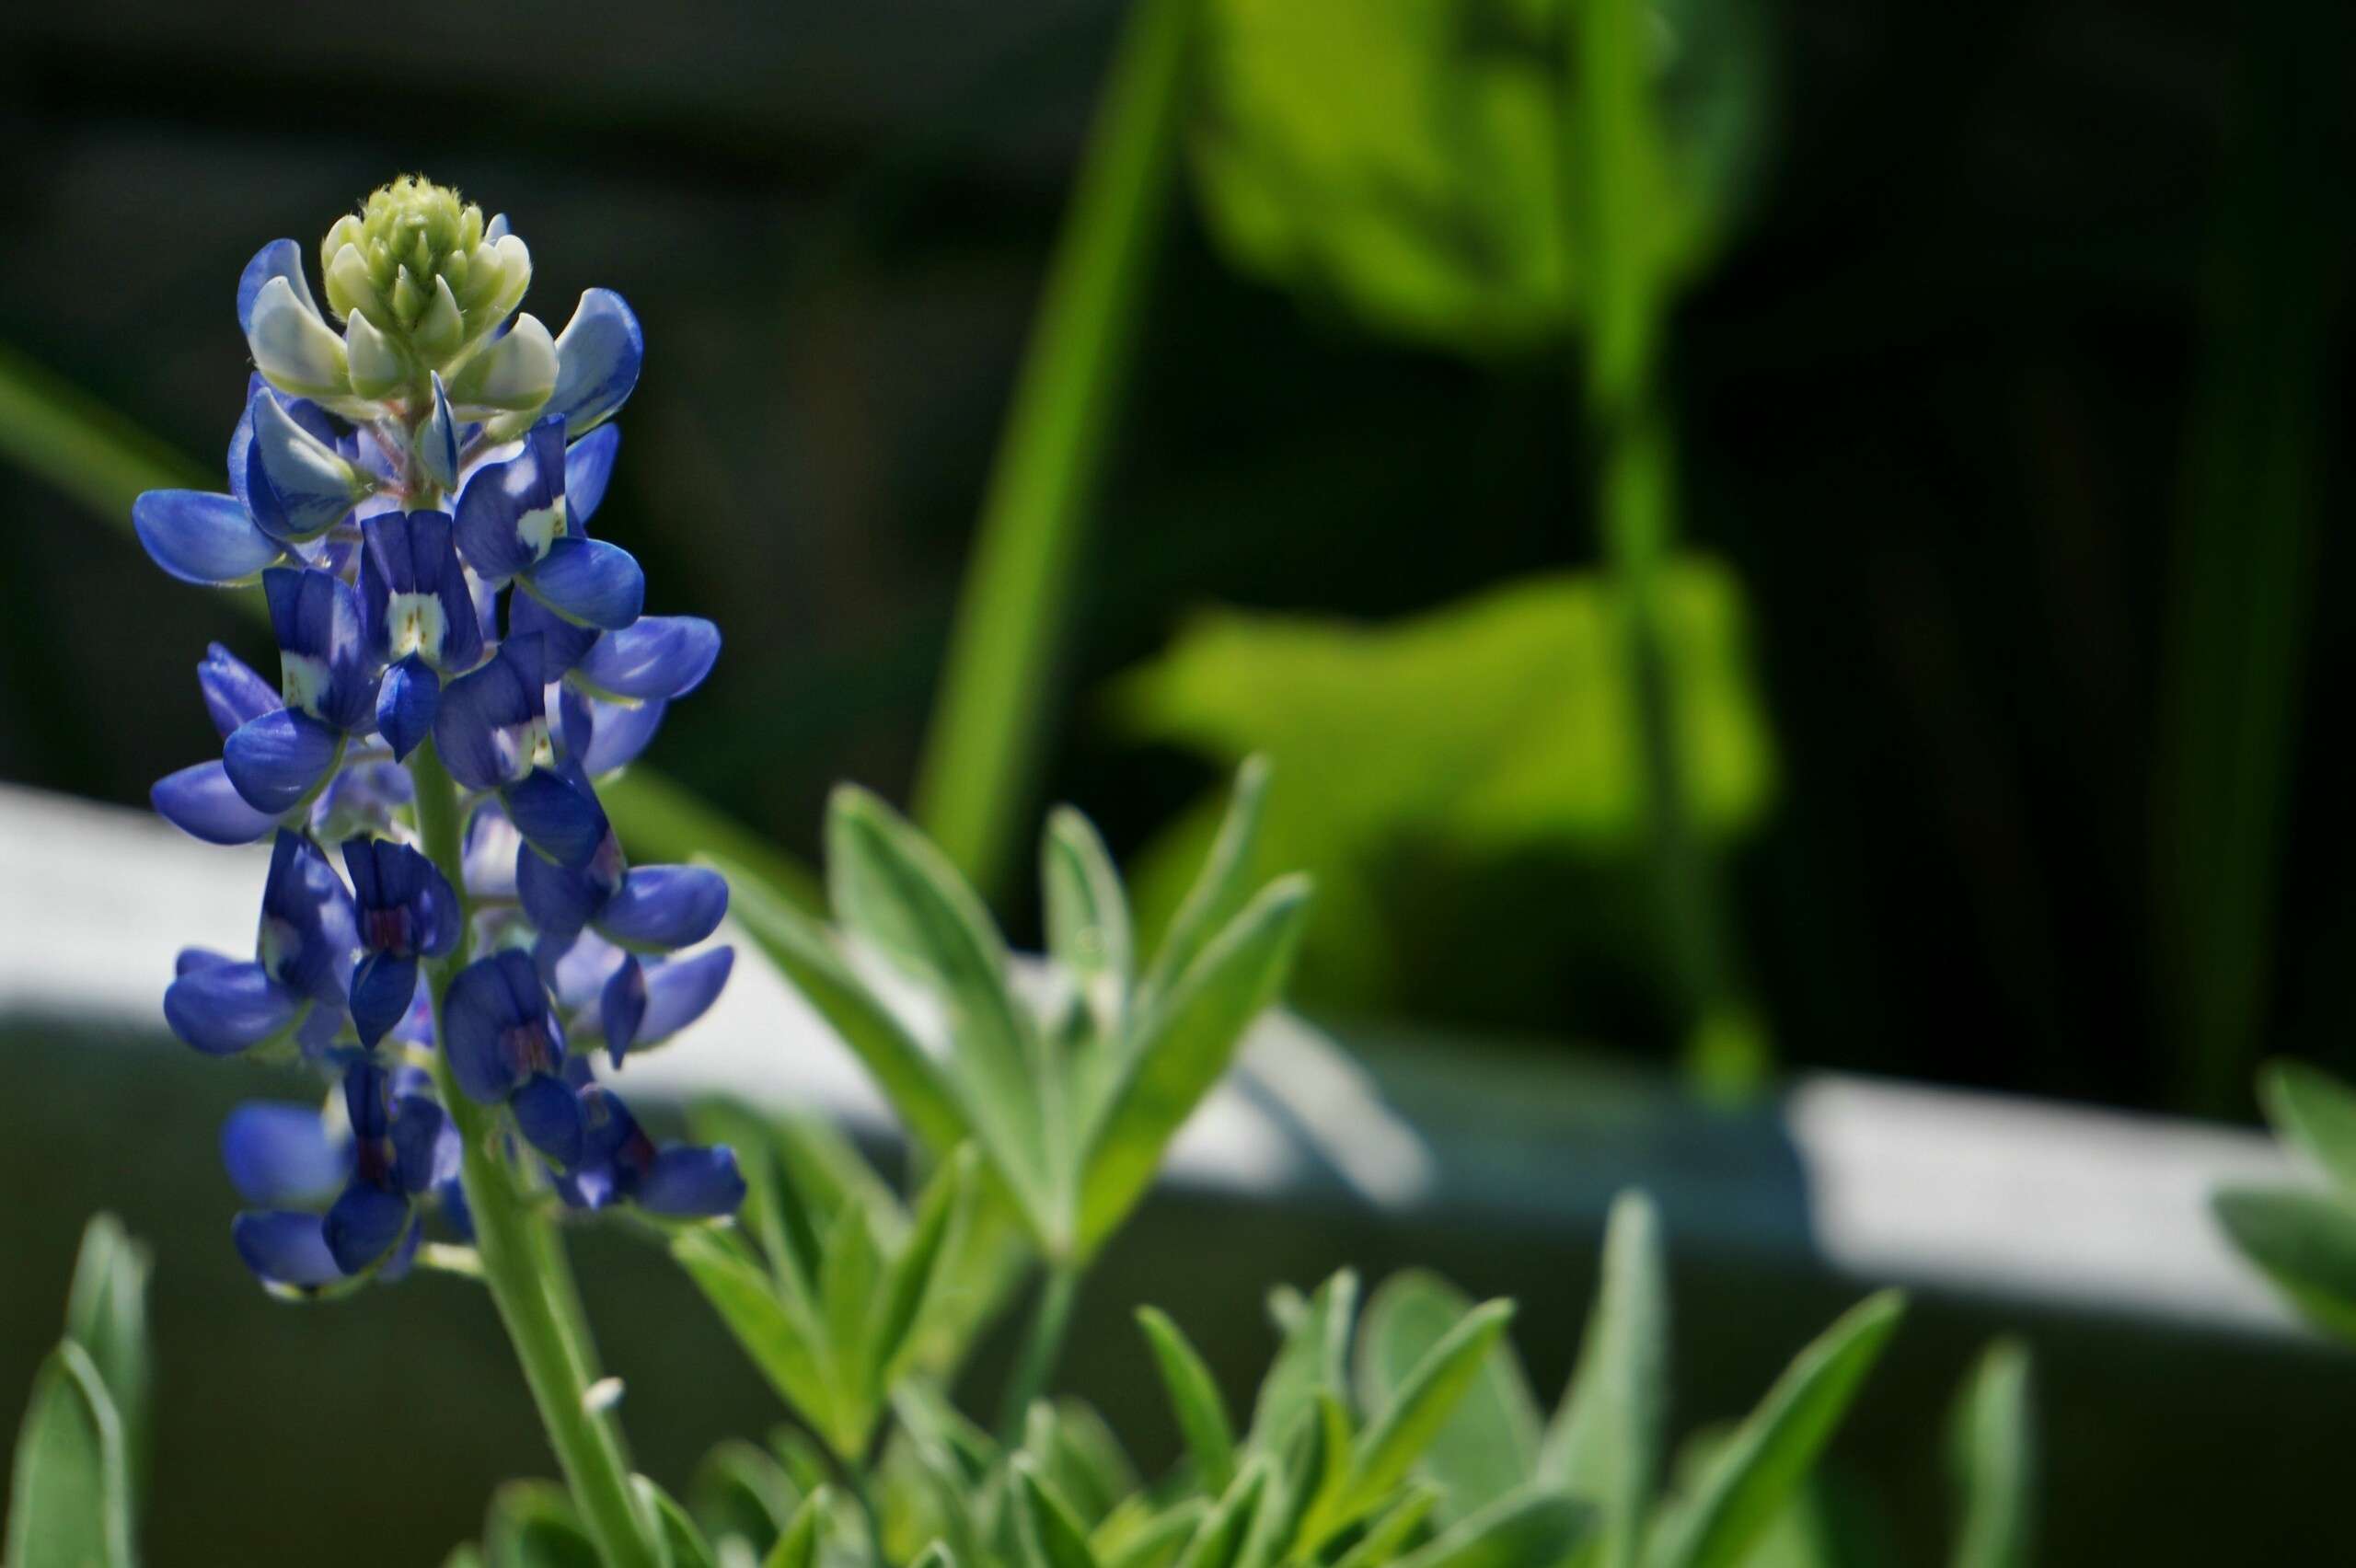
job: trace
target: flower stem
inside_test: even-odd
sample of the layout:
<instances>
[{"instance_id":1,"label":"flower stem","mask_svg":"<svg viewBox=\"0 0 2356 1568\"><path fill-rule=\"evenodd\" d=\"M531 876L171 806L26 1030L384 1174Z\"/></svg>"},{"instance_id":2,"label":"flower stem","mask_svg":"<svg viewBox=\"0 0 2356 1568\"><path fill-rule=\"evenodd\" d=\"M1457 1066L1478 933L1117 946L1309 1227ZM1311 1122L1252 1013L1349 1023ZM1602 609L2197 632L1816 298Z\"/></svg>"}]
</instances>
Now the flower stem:
<instances>
[{"instance_id":1,"label":"flower stem","mask_svg":"<svg viewBox=\"0 0 2356 1568\"><path fill-rule=\"evenodd\" d=\"M436 1046L433 1063L441 1098L462 1136L462 1182L475 1230L481 1274L511 1341L583 1523L610 1568L653 1568L660 1561L633 1483L627 1451L615 1417L589 1411L583 1397L596 1377L595 1354L565 1252L549 1219L531 1208L502 1151L503 1139L495 1108L476 1104L457 1088L445 1053ZM464 897L458 791L430 742L415 752L409 764L423 849ZM455 952L427 968L438 1043L445 998L451 980L468 959L466 937Z\"/></svg>"},{"instance_id":2,"label":"flower stem","mask_svg":"<svg viewBox=\"0 0 2356 1568\"><path fill-rule=\"evenodd\" d=\"M1050 1263L1038 1295L1029 1332L1007 1383L1001 1402L999 1423L1001 1442L1010 1448L1020 1443L1031 1405L1045 1392L1057 1362L1078 1294L1082 1271L1076 1264L1061 1262Z\"/></svg>"}]
</instances>

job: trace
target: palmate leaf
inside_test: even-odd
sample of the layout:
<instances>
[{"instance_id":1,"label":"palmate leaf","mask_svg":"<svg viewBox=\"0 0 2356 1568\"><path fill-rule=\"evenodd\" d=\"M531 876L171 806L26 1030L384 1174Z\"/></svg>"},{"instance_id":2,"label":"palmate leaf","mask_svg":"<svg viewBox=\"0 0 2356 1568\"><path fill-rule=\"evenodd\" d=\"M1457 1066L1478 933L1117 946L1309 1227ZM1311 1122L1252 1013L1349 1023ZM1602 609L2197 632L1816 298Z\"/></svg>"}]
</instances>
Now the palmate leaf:
<instances>
[{"instance_id":1,"label":"palmate leaf","mask_svg":"<svg viewBox=\"0 0 2356 1568\"><path fill-rule=\"evenodd\" d=\"M97 1366L80 1344L69 1338L53 1350L38 1369L17 1441L10 1493L5 1560L10 1568L130 1568L133 1558L129 1476L121 1422Z\"/></svg>"},{"instance_id":2,"label":"palmate leaf","mask_svg":"<svg viewBox=\"0 0 2356 1568\"><path fill-rule=\"evenodd\" d=\"M1386 905L1385 875L1407 851L1483 864L1548 853L1606 860L1634 858L1647 841L1643 741L1621 600L1609 579L1569 571L1509 583L1399 621L1373 626L1311 617L1223 611L1198 617L1155 661L1123 676L1114 690L1114 711L1138 739L1184 746L1223 761L1265 753L1288 781L1267 802L1243 885L1283 869L1309 872L1329 894L1300 960L1305 976L1325 998L1379 1005L1397 984L1394 951L1414 910ZM1660 626L1692 822L1704 837L1720 841L1744 832L1762 817L1775 786L1772 738L1750 664L1740 586L1719 562L1690 554L1672 560L1662 573ZM1207 810L1190 813L1150 844L1130 870L1139 927L1150 930L1177 905L1215 832Z\"/></svg>"},{"instance_id":3,"label":"palmate leaf","mask_svg":"<svg viewBox=\"0 0 2356 1568\"><path fill-rule=\"evenodd\" d=\"M1540 1414L1510 1339L1500 1338L1480 1366L1478 1375L1416 1461L1417 1472L1438 1484L1442 1520L1453 1520L1477 1511L1529 1482L1536 1468L1541 1434ZM1361 1408L1375 1412L1388 1408L1422 1359L1474 1309L1471 1299L1443 1279L1426 1271L1407 1271L1387 1280L1369 1299L1358 1337L1355 1381Z\"/></svg>"},{"instance_id":4,"label":"palmate leaf","mask_svg":"<svg viewBox=\"0 0 2356 1568\"><path fill-rule=\"evenodd\" d=\"M1990 1346L1967 1379L1953 1416L1950 1460L1961 1508L1952 1568L2028 1568L2035 1529L2035 1483L2038 1463L2029 1352L2021 1343L2006 1340Z\"/></svg>"},{"instance_id":5,"label":"palmate leaf","mask_svg":"<svg viewBox=\"0 0 2356 1568\"><path fill-rule=\"evenodd\" d=\"M1375 329L1478 354L1557 343L1584 311L1565 199L1566 0L1399 0L1374 8L1343 0L1214 0L1207 6L1204 104L1195 133L1195 180L1213 232L1232 262L1323 302L1331 300ZM1742 210L1759 163L1768 84L1758 6L1750 0L1660 0L1651 17L1663 39L1657 94L1667 167L1644 168L1651 271L1689 277L1706 260Z\"/></svg>"},{"instance_id":6,"label":"palmate leaf","mask_svg":"<svg viewBox=\"0 0 2356 1568\"><path fill-rule=\"evenodd\" d=\"M1799 1355L1708 1465L1692 1493L1676 1501L1656 1532L1647 1561L1656 1568L1728 1568L1740 1562L1803 1480L1841 1421L1903 1313L1903 1297L1886 1290L1854 1307Z\"/></svg>"},{"instance_id":7,"label":"palmate leaf","mask_svg":"<svg viewBox=\"0 0 2356 1568\"><path fill-rule=\"evenodd\" d=\"M1600 1536L1602 1568L1628 1568L1636 1562L1660 1467L1668 1401L1668 1286L1658 1218L1649 1197L1632 1191L1616 1198L1608 1221L1598 1291L1570 1384L1541 1450L1537 1474L1542 1482L1593 1503Z\"/></svg>"}]
</instances>

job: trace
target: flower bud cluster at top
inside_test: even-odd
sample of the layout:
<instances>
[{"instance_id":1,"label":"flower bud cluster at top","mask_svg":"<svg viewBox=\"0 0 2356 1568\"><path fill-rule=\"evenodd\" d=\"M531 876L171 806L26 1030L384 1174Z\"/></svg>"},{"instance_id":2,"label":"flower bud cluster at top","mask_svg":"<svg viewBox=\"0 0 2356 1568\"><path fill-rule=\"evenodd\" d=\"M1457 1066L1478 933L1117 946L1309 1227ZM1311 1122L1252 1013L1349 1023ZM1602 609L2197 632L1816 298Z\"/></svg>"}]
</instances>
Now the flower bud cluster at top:
<instances>
[{"instance_id":1,"label":"flower bud cluster at top","mask_svg":"<svg viewBox=\"0 0 2356 1568\"><path fill-rule=\"evenodd\" d=\"M328 313L316 305L293 240L265 246L239 280L237 312L256 369L228 452L227 492L147 491L133 505L138 537L166 572L195 584L262 588L278 651L275 683L216 643L197 669L223 755L160 779L151 795L161 815L209 844L271 844L253 957L185 951L164 1006L173 1033L198 1051L297 1062L329 1080L325 1105L248 1102L223 1129L231 1182L252 1205L232 1227L240 1255L273 1288L314 1293L406 1273L433 1212L461 1239L468 1233L456 1124L439 1096L434 1052L466 1097L505 1111L501 1147L576 1208L623 1203L682 1217L732 1212L745 1190L729 1149L656 1146L591 1066L601 1046L613 1071L704 1014L729 976L733 951L705 944L726 910L726 884L708 870L628 864L598 799L597 783L643 751L670 704L702 683L721 644L709 620L643 614L644 577L629 553L589 535L619 446L613 417L636 386L643 348L637 318L613 292L589 290L559 336L518 310L532 271L524 241L449 189L405 177L333 225L320 248ZM428 857L416 789L451 787L463 791L458 865ZM459 962L437 1011L428 972ZM422 747L441 766L416 775Z\"/></svg>"}]
</instances>

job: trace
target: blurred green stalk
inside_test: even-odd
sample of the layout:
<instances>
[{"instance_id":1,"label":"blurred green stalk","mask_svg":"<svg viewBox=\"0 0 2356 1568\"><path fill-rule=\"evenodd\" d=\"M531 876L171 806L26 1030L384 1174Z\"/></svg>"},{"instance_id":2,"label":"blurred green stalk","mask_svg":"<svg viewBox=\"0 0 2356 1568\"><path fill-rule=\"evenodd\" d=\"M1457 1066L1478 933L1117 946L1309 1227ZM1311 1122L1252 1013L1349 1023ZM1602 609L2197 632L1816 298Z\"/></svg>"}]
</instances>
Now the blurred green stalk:
<instances>
[{"instance_id":1,"label":"blurred green stalk","mask_svg":"<svg viewBox=\"0 0 2356 1568\"><path fill-rule=\"evenodd\" d=\"M224 481L218 469L209 471L69 384L0 344L0 454L86 506L101 520L129 534L133 501L149 489L217 489ZM647 859L687 859L693 853L718 853L762 871L771 884L807 910L823 908L819 882L806 869L728 815L641 764L600 787L600 800L630 851ZM260 620L266 613L262 598L248 590L216 594L216 598Z\"/></svg>"},{"instance_id":2,"label":"blurred green stalk","mask_svg":"<svg viewBox=\"0 0 2356 1568\"><path fill-rule=\"evenodd\" d=\"M2335 266L2323 228L2338 182L2318 114L2339 86L2327 50L2317 50L2295 13L2263 6L2248 10L2207 282L2207 347L2190 431L2185 504L2173 555L2154 776L2154 878L2160 1011L2176 1033L2178 1108L2214 1114L2246 1114L2252 1078L2269 1028L2268 993L2318 514L2317 480Z\"/></svg>"},{"instance_id":3,"label":"blurred green stalk","mask_svg":"<svg viewBox=\"0 0 2356 1568\"><path fill-rule=\"evenodd\" d=\"M1177 175L1184 91L1196 0L1135 0L1114 55L1053 259L985 500L913 795L917 820L987 897L1002 891L1032 801L1057 683L1056 666L1073 616L1076 566L1138 339L1140 310Z\"/></svg>"},{"instance_id":4,"label":"blurred green stalk","mask_svg":"<svg viewBox=\"0 0 2356 1568\"><path fill-rule=\"evenodd\" d=\"M1688 1073L1706 1090L1737 1094L1756 1087L1769 1066L1771 1047L1763 1024L1737 987L1715 870L1695 832L1680 746L1659 585L1677 532L1673 445L1659 395L1656 363L1669 294L1654 213L1666 177L1654 108L1651 17L1646 0L1566 0L1568 55L1565 169L1573 254L1585 308L1586 423L1600 464L1598 501L1605 555L1627 618L1663 953L1690 1017L1683 1055Z\"/></svg>"}]
</instances>

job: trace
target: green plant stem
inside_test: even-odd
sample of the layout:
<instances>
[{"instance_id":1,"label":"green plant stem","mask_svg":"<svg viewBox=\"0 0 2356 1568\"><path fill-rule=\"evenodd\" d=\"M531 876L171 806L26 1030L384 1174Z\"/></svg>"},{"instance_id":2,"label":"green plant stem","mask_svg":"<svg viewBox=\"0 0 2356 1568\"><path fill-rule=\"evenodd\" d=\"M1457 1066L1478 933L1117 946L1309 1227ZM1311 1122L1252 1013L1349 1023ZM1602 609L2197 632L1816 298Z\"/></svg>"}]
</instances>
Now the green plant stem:
<instances>
[{"instance_id":1,"label":"green plant stem","mask_svg":"<svg viewBox=\"0 0 2356 1568\"><path fill-rule=\"evenodd\" d=\"M916 819L987 897L998 892L1013 861L1017 826L1026 818L1055 686L1055 665L1071 618L1075 568L1138 340L1140 308L1175 180L1188 46L1197 0L1135 0L1103 93L988 485L913 796Z\"/></svg>"},{"instance_id":2,"label":"green plant stem","mask_svg":"<svg viewBox=\"0 0 2356 1568\"><path fill-rule=\"evenodd\" d=\"M1600 466L1598 502L1604 553L1626 620L1663 953L1689 1017L1684 1050L1688 1072L1708 1088L1738 1093L1754 1086L1769 1064L1764 1032L1738 986L1715 869L1696 833L1680 741L1676 689L1664 626L1662 579L1677 537L1673 447L1659 392L1657 362L1669 291L1653 213L1664 176L1650 83L1649 12L1643 0L1582 0L1565 8L1569 63L1565 124L1568 214L1587 311L1584 356L1586 423Z\"/></svg>"},{"instance_id":3,"label":"green plant stem","mask_svg":"<svg viewBox=\"0 0 2356 1568\"><path fill-rule=\"evenodd\" d=\"M435 1050L433 1066L442 1099L462 1138L462 1182L474 1226L482 1276L512 1343L581 1516L609 1568L653 1568L661 1559L636 1493L623 1441L613 1417L588 1409L586 1392L596 1378L594 1351L566 1256L549 1219L530 1206L502 1151L505 1137L495 1109L477 1104L459 1090L445 1051ZM458 791L429 741L410 760L419 828L425 851L456 888L463 888ZM468 956L464 939L456 951L427 967L438 1041L449 984Z\"/></svg>"},{"instance_id":4,"label":"green plant stem","mask_svg":"<svg viewBox=\"0 0 2356 1568\"><path fill-rule=\"evenodd\" d=\"M999 1414L1000 1441L1010 1448L1020 1444L1030 1408L1046 1390L1057 1365L1077 1300L1082 1272L1078 1264L1065 1262L1050 1263L1041 1284L1029 1330L1004 1389Z\"/></svg>"}]
</instances>

